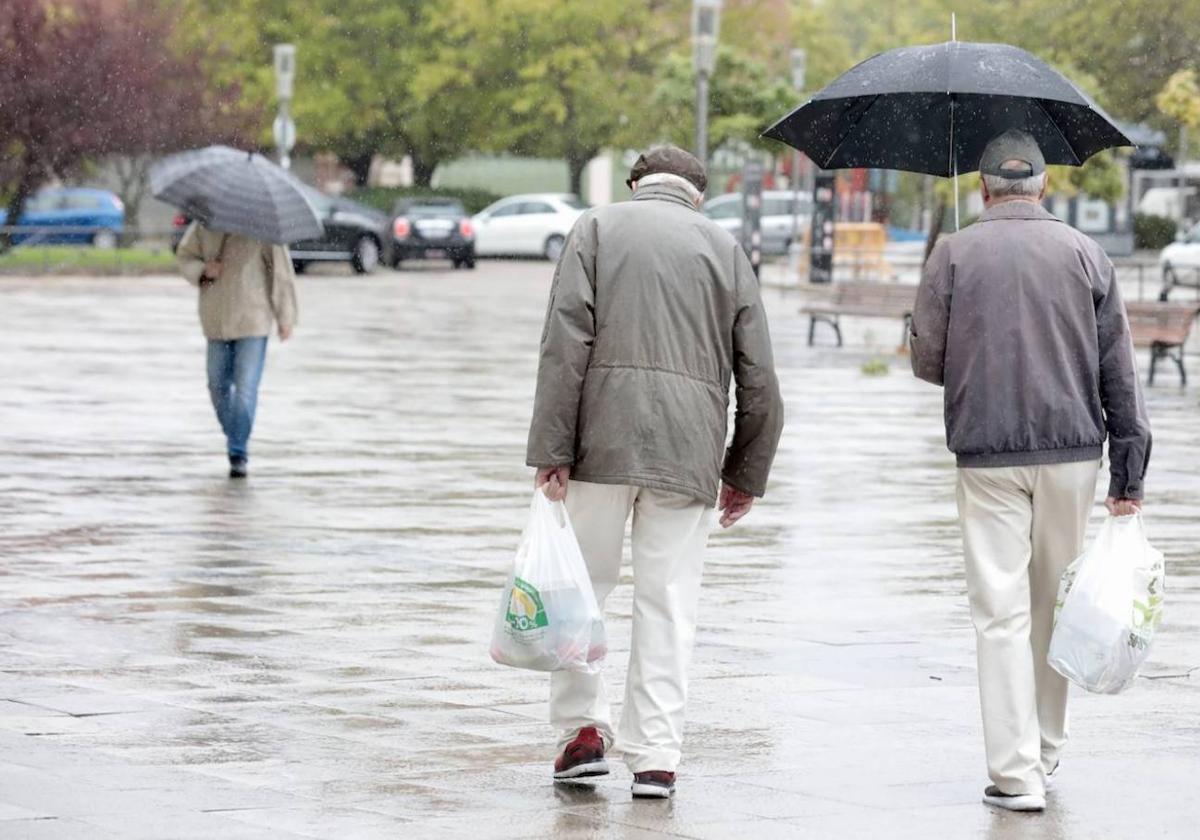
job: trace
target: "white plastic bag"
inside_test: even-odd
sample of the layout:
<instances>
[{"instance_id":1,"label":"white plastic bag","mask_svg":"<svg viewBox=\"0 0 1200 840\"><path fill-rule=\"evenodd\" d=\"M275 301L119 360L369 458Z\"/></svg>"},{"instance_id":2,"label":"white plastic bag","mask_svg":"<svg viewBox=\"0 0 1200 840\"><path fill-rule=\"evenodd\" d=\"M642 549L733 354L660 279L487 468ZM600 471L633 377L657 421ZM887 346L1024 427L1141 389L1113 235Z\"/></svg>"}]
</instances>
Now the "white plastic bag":
<instances>
[{"instance_id":1,"label":"white plastic bag","mask_svg":"<svg viewBox=\"0 0 1200 840\"><path fill-rule=\"evenodd\" d=\"M1093 544L1069 566L1061 579L1055 613L1055 625L1047 660L1054 670L1089 691L1113 694L1123 690L1133 683L1139 668L1148 655L1150 644L1164 614L1164 556L1147 542L1141 513L1107 519Z\"/></svg>"},{"instance_id":2,"label":"white plastic bag","mask_svg":"<svg viewBox=\"0 0 1200 840\"><path fill-rule=\"evenodd\" d=\"M529 521L516 556L513 571L508 580L494 627L490 656L498 663L518 668L543 671L567 670L591 673L599 672L606 649L605 629L583 557L563 503L550 501L540 489L534 492Z\"/></svg>"}]
</instances>

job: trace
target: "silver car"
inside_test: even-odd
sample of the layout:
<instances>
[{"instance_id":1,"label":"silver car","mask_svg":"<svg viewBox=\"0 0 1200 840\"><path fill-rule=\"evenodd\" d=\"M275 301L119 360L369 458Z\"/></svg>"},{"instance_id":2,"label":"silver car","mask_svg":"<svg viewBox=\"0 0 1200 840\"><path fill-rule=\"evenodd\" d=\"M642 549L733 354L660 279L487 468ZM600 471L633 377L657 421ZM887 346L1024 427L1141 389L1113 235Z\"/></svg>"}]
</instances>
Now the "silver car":
<instances>
[{"instance_id":1,"label":"silver car","mask_svg":"<svg viewBox=\"0 0 1200 840\"><path fill-rule=\"evenodd\" d=\"M796 193L792 191L773 190L764 192L761 222L764 255L777 255L786 254L794 235L798 239L802 238L811 220L811 194L803 191L799 194L800 201L796 204ZM741 193L727 193L706 201L702 209L707 216L740 239L743 214L743 199Z\"/></svg>"}]
</instances>

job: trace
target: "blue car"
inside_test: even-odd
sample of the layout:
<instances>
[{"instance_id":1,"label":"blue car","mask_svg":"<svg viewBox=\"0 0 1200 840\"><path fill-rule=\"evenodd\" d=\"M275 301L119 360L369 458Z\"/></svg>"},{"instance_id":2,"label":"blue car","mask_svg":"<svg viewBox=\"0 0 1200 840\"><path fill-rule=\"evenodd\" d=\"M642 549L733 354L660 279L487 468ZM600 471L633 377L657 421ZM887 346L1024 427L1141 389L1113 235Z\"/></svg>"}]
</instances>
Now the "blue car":
<instances>
[{"instance_id":1,"label":"blue car","mask_svg":"<svg viewBox=\"0 0 1200 840\"><path fill-rule=\"evenodd\" d=\"M48 188L39 191L27 200L16 227L43 228L65 228L61 231L39 230L15 234L12 241L16 244L89 244L103 248L115 248L124 227L125 210L122 201L114 194L104 190L84 188ZM0 226L6 225L7 213L0 209Z\"/></svg>"}]
</instances>

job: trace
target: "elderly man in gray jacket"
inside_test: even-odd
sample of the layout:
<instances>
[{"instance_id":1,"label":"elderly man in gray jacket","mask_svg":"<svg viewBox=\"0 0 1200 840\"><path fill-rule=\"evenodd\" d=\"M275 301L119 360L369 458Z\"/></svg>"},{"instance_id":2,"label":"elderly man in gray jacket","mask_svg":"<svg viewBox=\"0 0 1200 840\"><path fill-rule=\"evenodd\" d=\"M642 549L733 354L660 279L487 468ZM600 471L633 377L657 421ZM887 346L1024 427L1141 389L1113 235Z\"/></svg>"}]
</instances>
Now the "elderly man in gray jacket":
<instances>
[{"instance_id":1,"label":"elderly man in gray jacket","mask_svg":"<svg viewBox=\"0 0 1200 840\"><path fill-rule=\"evenodd\" d=\"M537 469L536 483L553 498L564 498L601 606L619 580L626 523L632 513L633 632L621 728L614 734L603 677L560 671L552 674L551 722L561 733L555 779L576 780L608 773L605 752L616 741L634 775L634 796L667 797L673 792L681 746L688 668L693 644L705 546L718 500L725 528L740 519L764 491L783 423L783 411L758 283L744 251L730 234L698 212L707 180L702 164L684 150L662 146L640 157L630 175L633 201L590 210L574 226L555 274L544 330L527 462ZM735 381L737 401L732 441L726 450L729 390Z\"/></svg>"},{"instance_id":2,"label":"elderly man in gray jacket","mask_svg":"<svg viewBox=\"0 0 1200 840\"><path fill-rule=\"evenodd\" d=\"M1032 135L1010 130L991 140L980 161L985 211L977 223L938 242L926 265L913 318L912 363L916 376L944 387L947 441L959 464L957 497L965 551L967 588L977 639L978 671L989 777L984 802L1012 810L1043 810L1045 778L1056 771L1067 736L1067 683L1046 664L1058 583L1066 566L1082 551L1104 440L1109 439L1110 476L1107 506L1112 515L1130 514L1140 508L1151 437L1137 375L1130 332L1113 266L1097 243L1060 221L1039 205L1046 183L1044 158Z\"/></svg>"}]
</instances>

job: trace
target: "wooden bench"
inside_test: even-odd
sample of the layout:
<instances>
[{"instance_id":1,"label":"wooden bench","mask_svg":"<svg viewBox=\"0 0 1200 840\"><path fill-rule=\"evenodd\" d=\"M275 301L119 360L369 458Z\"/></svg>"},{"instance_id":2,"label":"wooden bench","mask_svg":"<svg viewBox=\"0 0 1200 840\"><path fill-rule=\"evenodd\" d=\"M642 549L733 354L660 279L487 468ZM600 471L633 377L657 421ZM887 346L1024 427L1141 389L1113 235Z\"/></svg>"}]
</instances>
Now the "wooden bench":
<instances>
[{"instance_id":1,"label":"wooden bench","mask_svg":"<svg viewBox=\"0 0 1200 840\"><path fill-rule=\"evenodd\" d=\"M1195 320L1200 313L1200 304L1129 302L1126 306L1134 347L1148 347L1152 353L1147 383L1153 385L1158 360L1165 358L1174 361L1180 373L1181 385L1187 385L1183 348Z\"/></svg>"},{"instance_id":2,"label":"wooden bench","mask_svg":"<svg viewBox=\"0 0 1200 840\"><path fill-rule=\"evenodd\" d=\"M909 284L854 281L833 284L831 296L827 299L812 302L801 309L801 313L809 315L810 321L808 344L813 346L816 326L819 321L829 324L836 333L838 348L844 344L839 320L841 316L901 318L903 322L902 344L906 345L912 313L915 304L917 287Z\"/></svg>"}]
</instances>

